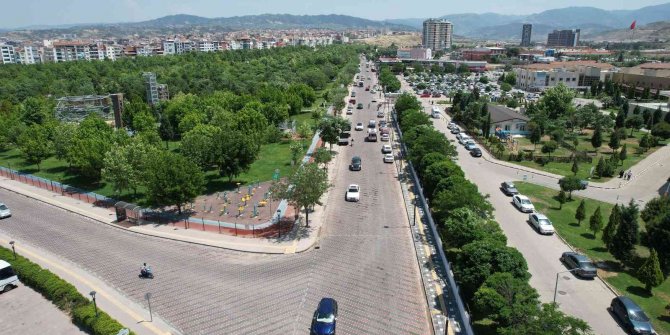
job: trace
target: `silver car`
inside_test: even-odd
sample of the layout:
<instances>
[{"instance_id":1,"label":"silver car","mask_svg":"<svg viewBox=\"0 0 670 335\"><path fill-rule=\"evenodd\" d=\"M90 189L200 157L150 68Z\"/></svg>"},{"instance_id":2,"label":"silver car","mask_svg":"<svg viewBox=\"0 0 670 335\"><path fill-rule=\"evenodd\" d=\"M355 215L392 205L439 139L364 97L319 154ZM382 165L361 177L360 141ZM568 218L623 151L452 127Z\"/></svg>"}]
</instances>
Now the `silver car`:
<instances>
[{"instance_id":1,"label":"silver car","mask_svg":"<svg viewBox=\"0 0 670 335\"><path fill-rule=\"evenodd\" d=\"M11 211L4 203L0 203L0 219L3 218L7 218L12 216Z\"/></svg>"},{"instance_id":2,"label":"silver car","mask_svg":"<svg viewBox=\"0 0 670 335\"><path fill-rule=\"evenodd\" d=\"M530 222L540 234L551 235L555 232L554 228L551 222L548 217L542 214L536 213L531 213L529 216L529 220Z\"/></svg>"}]
</instances>

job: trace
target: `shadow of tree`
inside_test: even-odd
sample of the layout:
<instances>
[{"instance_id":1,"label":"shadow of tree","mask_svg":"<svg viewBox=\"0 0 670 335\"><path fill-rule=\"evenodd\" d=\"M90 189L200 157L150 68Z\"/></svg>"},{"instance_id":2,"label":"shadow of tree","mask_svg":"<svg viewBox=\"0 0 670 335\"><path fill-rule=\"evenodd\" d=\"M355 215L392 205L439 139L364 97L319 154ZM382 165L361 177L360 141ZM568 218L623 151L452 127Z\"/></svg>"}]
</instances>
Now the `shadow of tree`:
<instances>
[{"instance_id":1,"label":"shadow of tree","mask_svg":"<svg viewBox=\"0 0 670 335\"><path fill-rule=\"evenodd\" d=\"M583 233L579 235L585 238L591 239L595 239L597 237L592 233Z\"/></svg>"},{"instance_id":2,"label":"shadow of tree","mask_svg":"<svg viewBox=\"0 0 670 335\"><path fill-rule=\"evenodd\" d=\"M645 298L649 298L653 295L643 287L637 286L628 286L626 289L627 292L634 295Z\"/></svg>"}]
</instances>

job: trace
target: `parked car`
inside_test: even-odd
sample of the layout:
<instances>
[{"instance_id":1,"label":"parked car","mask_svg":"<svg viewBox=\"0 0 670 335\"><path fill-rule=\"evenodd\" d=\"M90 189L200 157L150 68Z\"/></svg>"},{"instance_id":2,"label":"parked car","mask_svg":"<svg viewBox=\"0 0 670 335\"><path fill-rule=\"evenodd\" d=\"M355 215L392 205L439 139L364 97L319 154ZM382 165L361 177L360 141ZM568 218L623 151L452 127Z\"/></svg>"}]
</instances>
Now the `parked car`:
<instances>
[{"instance_id":1,"label":"parked car","mask_svg":"<svg viewBox=\"0 0 670 335\"><path fill-rule=\"evenodd\" d=\"M420 97L423 98L430 98L431 96L431 94L429 93L423 93L425 94L421 94Z\"/></svg>"},{"instance_id":2,"label":"parked car","mask_svg":"<svg viewBox=\"0 0 670 335\"><path fill-rule=\"evenodd\" d=\"M364 127L362 122L358 122L355 127L355 130L360 131L361 131L365 128Z\"/></svg>"},{"instance_id":3,"label":"parked car","mask_svg":"<svg viewBox=\"0 0 670 335\"><path fill-rule=\"evenodd\" d=\"M11 211L4 203L0 203L0 219L5 218L11 217Z\"/></svg>"},{"instance_id":4,"label":"parked car","mask_svg":"<svg viewBox=\"0 0 670 335\"><path fill-rule=\"evenodd\" d=\"M480 148L476 147L475 147L470 150L471 157L480 157L482 156L482 152Z\"/></svg>"},{"instance_id":5,"label":"parked car","mask_svg":"<svg viewBox=\"0 0 670 335\"><path fill-rule=\"evenodd\" d=\"M352 108L351 106L347 108L346 114L348 115L352 115L353 113L353 106Z\"/></svg>"},{"instance_id":6,"label":"parked car","mask_svg":"<svg viewBox=\"0 0 670 335\"><path fill-rule=\"evenodd\" d=\"M476 144L473 142L467 142L464 146L466 150L471 151L471 150L476 148Z\"/></svg>"},{"instance_id":7,"label":"parked car","mask_svg":"<svg viewBox=\"0 0 670 335\"><path fill-rule=\"evenodd\" d=\"M527 196L523 196L525 195L515 194L512 199L514 204L520 211L525 212L531 213L535 211L534 206Z\"/></svg>"},{"instance_id":8,"label":"parked car","mask_svg":"<svg viewBox=\"0 0 670 335\"><path fill-rule=\"evenodd\" d=\"M460 133L460 129L457 127L453 127L451 131L452 134L458 134Z\"/></svg>"},{"instance_id":9,"label":"parked car","mask_svg":"<svg viewBox=\"0 0 670 335\"><path fill-rule=\"evenodd\" d=\"M651 324L650 320L639 306L629 298L624 296L618 296L613 299L609 309L621 322L626 330L634 334L657 334Z\"/></svg>"},{"instance_id":10,"label":"parked car","mask_svg":"<svg viewBox=\"0 0 670 335\"><path fill-rule=\"evenodd\" d=\"M361 158L358 156L354 156L351 161L351 163L349 167L351 171L360 171L362 168L361 162Z\"/></svg>"},{"instance_id":11,"label":"parked car","mask_svg":"<svg viewBox=\"0 0 670 335\"><path fill-rule=\"evenodd\" d=\"M385 128L387 125L387 121L385 120L380 120L379 122L379 126L380 130L381 128Z\"/></svg>"},{"instance_id":12,"label":"parked car","mask_svg":"<svg viewBox=\"0 0 670 335\"><path fill-rule=\"evenodd\" d=\"M381 141L389 141L390 139L390 135L387 133L381 133L380 138Z\"/></svg>"},{"instance_id":13,"label":"parked car","mask_svg":"<svg viewBox=\"0 0 670 335\"><path fill-rule=\"evenodd\" d=\"M354 91L352 91L350 95L352 97L356 97L356 92Z\"/></svg>"},{"instance_id":14,"label":"parked car","mask_svg":"<svg viewBox=\"0 0 670 335\"><path fill-rule=\"evenodd\" d=\"M364 108L362 103L358 103L356 108L359 109L363 109Z\"/></svg>"},{"instance_id":15,"label":"parked car","mask_svg":"<svg viewBox=\"0 0 670 335\"><path fill-rule=\"evenodd\" d=\"M383 145L382 148L382 153L385 154L392 153L392 147L389 145Z\"/></svg>"},{"instance_id":16,"label":"parked car","mask_svg":"<svg viewBox=\"0 0 670 335\"><path fill-rule=\"evenodd\" d=\"M356 202L360 200L360 189L359 185L355 184L350 184L347 189L345 196L345 200L347 201L351 201Z\"/></svg>"},{"instance_id":17,"label":"parked car","mask_svg":"<svg viewBox=\"0 0 670 335\"><path fill-rule=\"evenodd\" d=\"M353 98L349 100L349 103L354 104L356 104L356 99L353 99Z\"/></svg>"},{"instance_id":18,"label":"parked car","mask_svg":"<svg viewBox=\"0 0 670 335\"><path fill-rule=\"evenodd\" d=\"M515 186L513 182L502 182L501 185L501 189L505 195L512 196L519 193Z\"/></svg>"},{"instance_id":19,"label":"parked car","mask_svg":"<svg viewBox=\"0 0 670 335\"><path fill-rule=\"evenodd\" d=\"M588 257L582 254L575 252L564 252L560 259L566 266L570 270L574 270L573 273L578 276L584 278L593 278L597 276L597 270L595 266Z\"/></svg>"},{"instance_id":20,"label":"parked car","mask_svg":"<svg viewBox=\"0 0 670 335\"><path fill-rule=\"evenodd\" d=\"M554 228L550 220L545 215L538 213L530 213L529 216L529 221L540 234L544 234L551 235L555 232Z\"/></svg>"},{"instance_id":21,"label":"parked car","mask_svg":"<svg viewBox=\"0 0 670 335\"><path fill-rule=\"evenodd\" d=\"M322 298L313 317L310 331L310 335L330 335L335 334L338 308L336 300L329 298Z\"/></svg>"},{"instance_id":22,"label":"parked car","mask_svg":"<svg viewBox=\"0 0 670 335\"><path fill-rule=\"evenodd\" d=\"M14 288L18 287L20 281L9 263L3 260L0 260L0 292L7 292Z\"/></svg>"},{"instance_id":23,"label":"parked car","mask_svg":"<svg viewBox=\"0 0 670 335\"><path fill-rule=\"evenodd\" d=\"M378 111L377 113L377 117L379 118L383 118L385 115L383 111Z\"/></svg>"},{"instance_id":24,"label":"parked car","mask_svg":"<svg viewBox=\"0 0 670 335\"><path fill-rule=\"evenodd\" d=\"M373 103L376 103L377 102L376 98L374 98L370 101Z\"/></svg>"},{"instance_id":25,"label":"parked car","mask_svg":"<svg viewBox=\"0 0 670 335\"><path fill-rule=\"evenodd\" d=\"M394 161L394 157L392 153L389 153L384 155L384 159L383 159L385 163L393 163Z\"/></svg>"}]
</instances>

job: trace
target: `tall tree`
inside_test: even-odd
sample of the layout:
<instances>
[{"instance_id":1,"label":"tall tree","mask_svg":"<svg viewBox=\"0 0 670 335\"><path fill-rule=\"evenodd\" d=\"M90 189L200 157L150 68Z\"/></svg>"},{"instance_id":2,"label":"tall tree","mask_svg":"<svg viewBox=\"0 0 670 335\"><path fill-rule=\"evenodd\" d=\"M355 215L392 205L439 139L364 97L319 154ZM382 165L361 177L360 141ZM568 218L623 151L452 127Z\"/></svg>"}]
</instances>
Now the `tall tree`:
<instances>
[{"instance_id":1,"label":"tall tree","mask_svg":"<svg viewBox=\"0 0 670 335\"><path fill-rule=\"evenodd\" d=\"M510 326L498 329L497 332L502 335L515 335L519 334L532 335L585 335L592 334L590 326L582 320L565 314L560 311L556 303L545 303L538 307L536 312L528 317L528 322L517 323Z\"/></svg>"},{"instance_id":2,"label":"tall tree","mask_svg":"<svg viewBox=\"0 0 670 335\"><path fill-rule=\"evenodd\" d=\"M18 146L26 160L29 163L37 165L38 171L41 170L41 162L52 155L52 143L49 139L45 126L43 126L38 123L34 123L24 130L18 138Z\"/></svg>"},{"instance_id":3,"label":"tall tree","mask_svg":"<svg viewBox=\"0 0 670 335\"><path fill-rule=\"evenodd\" d=\"M539 303L539 296L536 290L530 286L526 280L514 277L509 273L493 273L477 291L474 298L474 308L479 312L478 314L483 315L495 322L500 327L507 327L516 324L529 322L528 319L533 317Z\"/></svg>"},{"instance_id":4,"label":"tall tree","mask_svg":"<svg viewBox=\"0 0 670 335\"><path fill-rule=\"evenodd\" d=\"M579 225L581 225L581 221L585 219L586 218L586 214L585 201L583 200L581 200L579 205L577 209L575 214L575 218L577 221Z\"/></svg>"},{"instance_id":5,"label":"tall tree","mask_svg":"<svg viewBox=\"0 0 670 335\"><path fill-rule=\"evenodd\" d=\"M621 151L619 153L619 159L622 164L624 164L623 163L627 157L627 144L624 144L622 147Z\"/></svg>"},{"instance_id":6,"label":"tall tree","mask_svg":"<svg viewBox=\"0 0 670 335\"><path fill-rule=\"evenodd\" d=\"M593 147L597 152L598 150L602 144L602 131L600 127L596 127L592 135L591 139L591 143Z\"/></svg>"},{"instance_id":7,"label":"tall tree","mask_svg":"<svg viewBox=\"0 0 670 335\"><path fill-rule=\"evenodd\" d=\"M602 207L598 206L595 211L590 218L589 223L589 228L593 233L594 240L596 238L596 234L602 229L602 219L601 208Z\"/></svg>"},{"instance_id":8,"label":"tall tree","mask_svg":"<svg viewBox=\"0 0 670 335\"><path fill-rule=\"evenodd\" d=\"M650 293L652 292L652 288L661 285L665 279L662 271L660 265L658 255L655 249L652 248L650 254L650 255L640 267L637 272L637 277L641 282L645 284L645 289Z\"/></svg>"},{"instance_id":9,"label":"tall tree","mask_svg":"<svg viewBox=\"0 0 670 335\"><path fill-rule=\"evenodd\" d=\"M180 153L191 160L203 170L205 171L212 166L215 160L215 154L217 153L216 140L222 130L216 126L210 125L200 124L184 134L181 143Z\"/></svg>"},{"instance_id":10,"label":"tall tree","mask_svg":"<svg viewBox=\"0 0 670 335\"><path fill-rule=\"evenodd\" d=\"M147 197L150 204L160 208L167 206L176 206L179 214L181 215L184 204L194 201L197 196L203 191L205 182L204 175L197 165L189 160L180 155L167 151L157 153L149 165L146 175Z\"/></svg>"},{"instance_id":11,"label":"tall tree","mask_svg":"<svg viewBox=\"0 0 670 335\"><path fill-rule=\"evenodd\" d=\"M69 163L80 171L84 176L98 180L101 175L101 171L103 167L105 154L109 151L114 143L114 130L100 117L95 114L91 114L80 123L68 152L67 158Z\"/></svg>"},{"instance_id":12,"label":"tall tree","mask_svg":"<svg viewBox=\"0 0 670 335\"><path fill-rule=\"evenodd\" d=\"M330 186L328 179L327 173L315 163L309 163L302 166L290 177L288 182L280 183L275 189L279 196L286 199L294 206L298 209L305 209L306 227L309 227L309 211L314 205L321 204L320 199Z\"/></svg>"},{"instance_id":13,"label":"tall tree","mask_svg":"<svg viewBox=\"0 0 670 335\"><path fill-rule=\"evenodd\" d=\"M602 237L603 242L608 250L611 250L612 242L614 236L618 228L620 221L620 207L616 203L611 212L609 217L608 222L603 232Z\"/></svg>"},{"instance_id":14,"label":"tall tree","mask_svg":"<svg viewBox=\"0 0 670 335\"><path fill-rule=\"evenodd\" d=\"M250 137L238 130L229 130L216 133L215 146L214 164L219 168L219 173L223 176L227 176L230 182L241 173L248 170L259 154L260 148L254 138Z\"/></svg>"},{"instance_id":15,"label":"tall tree","mask_svg":"<svg viewBox=\"0 0 670 335\"><path fill-rule=\"evenodd\" d=\"M638 207L632 199L628 205L621 208L620 222L617 228L616 234L613 236L611 244L612 247L610 251L616 259L626 263L632 259L634 255L634 247L638 240L639 231L637 222L639 211Z\"/></svg>"},{"instance_id":16,"label":"tall tree","mask_svg":"<svg viewBox=\"0 0 670 335\"><path fill-rule=\"evenodd\" d=\"M567 197L565 191L561 190L560 190L556 198L559 203L559 210L562 209L563 204L567 202Z\"/></svg>"},{"instance_id":17,"label":"tall tree","mask_svg":"<svg viewBox=\"0 0 670 335\"><path fill-rule=\"evenodd\" d=\"M613 154L615 150L617 150L620 146L620 141L619 134L617 131L613 131L610 136L610 140L608 144L608 145L612 150Z\"/></svg>"},{"instance_id":18,"label":"tall tree","mask_svg":"<svg viewBox=\"0 0 670 335\"><path fill-rule=\"evenodd\" d=\"M562 190L568 192L568 199L572 200L572 192L581 189L581 179L575 176L568 176L561 178L559 181L559 185L561 189Z\"/></svg>"},{"instance_id":19,"label":"tall tree","mask_svg":"<svg viewBox=\"0 0 670 335\"><path fill-rule=\"evenodd\" d=\"M574 176L575 175L576 177L578 170L579 172L579 168L578 164L577 159L574 159L573 162L571 169L571 173L572 171Z\"/></svg>"}]
</instances>

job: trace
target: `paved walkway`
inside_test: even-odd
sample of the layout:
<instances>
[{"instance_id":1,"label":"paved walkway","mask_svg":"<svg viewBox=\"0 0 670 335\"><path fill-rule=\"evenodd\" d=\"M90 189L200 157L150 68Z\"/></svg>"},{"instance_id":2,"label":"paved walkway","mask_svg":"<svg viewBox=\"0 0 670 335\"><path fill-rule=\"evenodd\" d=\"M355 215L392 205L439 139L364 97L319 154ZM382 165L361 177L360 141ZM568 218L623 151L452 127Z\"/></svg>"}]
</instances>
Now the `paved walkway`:
<instances>
[{"instance_id":1,"label":"paved walkway","mask_svg":"<svg viewBox=\"0 0 670 335\"><path fill-rule=\"evenodd\" d=\"M185 229L171 225L150 223L138 226L124 227L114 224L115 216L113 212L107 209L94 206L86 202L69 197L3 177L0 181L0 187L52 205L71 212L126 230L133 231L137 233L186 242L239 251L259 253L280 254L301 252L310 248L314 243L321 225L319 214L322 210L317 207L314 213L310 213L310 227L306 228L302 225L296 225L289 234L283 234L281 238L257 238L239 237L202 231L195 229Z\"/></svg>"}]
</instances>

